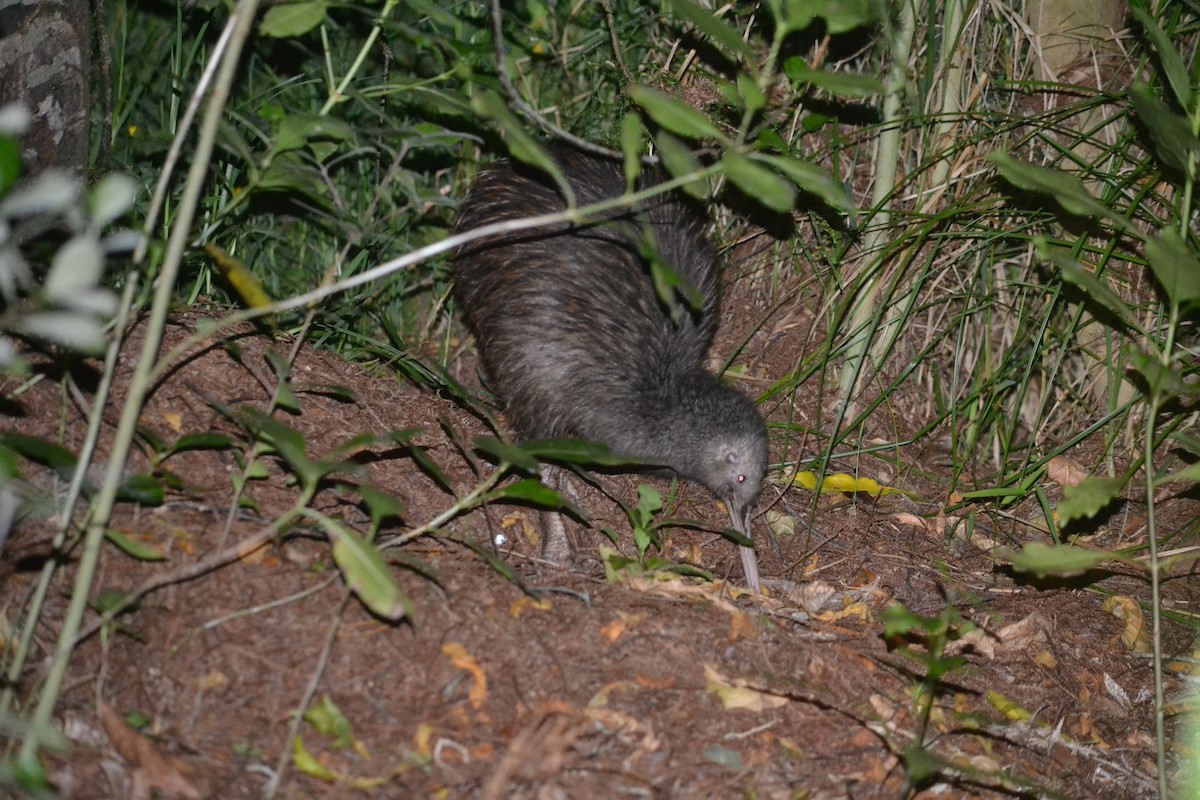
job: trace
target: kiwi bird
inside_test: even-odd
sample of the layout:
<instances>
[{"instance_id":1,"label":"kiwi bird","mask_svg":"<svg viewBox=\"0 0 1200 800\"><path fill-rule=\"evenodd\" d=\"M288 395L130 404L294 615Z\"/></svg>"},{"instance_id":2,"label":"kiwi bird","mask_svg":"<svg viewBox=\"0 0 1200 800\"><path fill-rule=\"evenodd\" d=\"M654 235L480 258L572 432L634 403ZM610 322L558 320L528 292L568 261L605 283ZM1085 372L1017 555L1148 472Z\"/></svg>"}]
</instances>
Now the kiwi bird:
<instances>
[{"instance_id":1,"label":"kiwi bird","mask_svg":"<svg viewBox=\"0 0 1200 800\"><path fill-rule=\"evenodd\" d=\"M519 439L575 437L603 443L614 453L662 465L706 488L727 507L734 528L749 540L751 515L762 486L767 460L767 432L755 405L705 369L704 363L717 329L722 265L704 231L706 219L680 195L669 192L577 222L496 235L462 245L454 255L455 298L476 341L487 383L503 403L507 418ZM554 179L535 169L503 159L479 175L457 211L456 233L494 223L562 211L568 203ZM550 150L579 207L620 197L627 187L621 166L562 146ZM656 289L651 259L667 266L691 290L667 303ZM760 587L755 550L740 547L746 581L755 592ZM662 182L659 172L641 175L635 189L646 189Z\"/></svg>"}]
</instances>

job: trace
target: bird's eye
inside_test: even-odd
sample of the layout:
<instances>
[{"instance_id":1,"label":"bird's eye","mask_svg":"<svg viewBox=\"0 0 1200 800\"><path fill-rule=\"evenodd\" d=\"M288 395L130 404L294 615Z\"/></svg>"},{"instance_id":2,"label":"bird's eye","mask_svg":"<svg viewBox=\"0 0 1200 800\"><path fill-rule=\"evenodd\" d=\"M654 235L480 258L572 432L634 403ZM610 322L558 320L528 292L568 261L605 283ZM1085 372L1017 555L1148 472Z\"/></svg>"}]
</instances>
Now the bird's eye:
<instances>
[{"instance_id":1,"label":"bird's eye","mask_svg":"<svg viewBox=\"0 0 1200 800\"><path fill-rule=\"evenodd\" d=\"M739 484L745 482L746 478L747 477L743 474L739 474L737 477L737 481Z\"/></svg>"}]
</instances>

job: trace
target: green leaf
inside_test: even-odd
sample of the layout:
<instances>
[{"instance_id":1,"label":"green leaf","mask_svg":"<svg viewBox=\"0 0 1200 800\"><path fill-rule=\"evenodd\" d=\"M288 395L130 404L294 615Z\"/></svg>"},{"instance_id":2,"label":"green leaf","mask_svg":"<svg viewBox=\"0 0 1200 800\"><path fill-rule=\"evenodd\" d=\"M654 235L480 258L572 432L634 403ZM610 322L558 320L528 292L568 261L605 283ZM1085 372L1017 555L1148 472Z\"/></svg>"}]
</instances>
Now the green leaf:
<instances>
[{"instance_id":1,"label":"green leaf","mask_svg":"<svg viewBox=\"0 0 1200 800\"><path fill-rule=\"evenodd\" d=\"M782 213L790 211L795 203L795 191L792 185L773 171L758 165L742 155L729 151L721 160L720 165L723 171L736 186L750 198L759 202L771 210Z\"/></svg>"},{"instance_id":2,"label":"green leaf","mask_svg":"<svg viewBox=\"0 0 1200 800\"><path fill-rule=\"evenodd\" d=\"M358 452L374 445L394 445L407 446L419 435L426 430L418 426L404 429L393 429L380 433L374 433L366 432L354 435L334 447L329 453L327 457L334 458L341 458Z\"/></svg>"},{"instance_id":3,"label":"green leaf","mask_svg":"<svg viewBox=\"0 0 1200 800\"><path fill-rule=\"evenodd\" d=\"M454 486L446 474L440 467L428 454L424 448L414 446L409 450L408 454L424 472L450 494L454 495Z\"/></svg>"},{"instance_id":4,"label":"green leaf","mask_svg":"<svg viewBox=\"0 0 1200 800\"><path fill-rule=\"evenodd\" d=\"M466 547L483 560L505 579L511 582L525 592L525 587L519 576L508 562L499 557L488 547L482 545L466 537L451 535L447 537Z\"/></svg>"},{"instance_id":5,"label":"green leaf","mask_svg":"<svg viewBox=\"0 0 1200 800\"><path fill-rule=\"evenodd\" d=\"M259 28L261 35L276 38L287 38L296 37L306 33L324 21L329 3L319 0L308 0L308 1L273 6L263 15Z\"/></svg>"},{"instance_id":6,"label":"green leaf","mask_svg":"<svg viewBox=\"0 0 1200 800\"><path fill-rule=\"evenodd\" d=\"M130 610L137 604L130 601L133 595L123 590L112 588L107 588L100 591L96 596L94 607L100 614L110 616L123 611Z\"/></svg>"},{"instance_id":7,"label":"green leaf","mask_svg":"<svg viewBox=\"0 0 1200 800\"><path fill-rule=\"evenodd\" d=\"M376 524L387 518L398 517L404 513L405 507L402 501L390 493L382 490L370 484L364 484L355 488L367 507L373 524Z\"/></svg>"},{"instance_id":8,"label":"green leaf","mask_svg":"<svg viewBox=\"0 0 1200 800\"><path fill-rule=\"evenodd\" d=\"M753 113L764 107L766 103L766 96L752 77L740 71L737 76L737 93L744 108Z\"/></svg>"},{"instance_id":9,"label":"green leaf","mask_svg":"<svg viewBox=\"0 0 1200 800\"><path fill-rule=\"evenodd\" d=\"M1019 188L1048 195L1054 198L1067 212L1078 216L1105 219L1122 230L1137 235L1130 222L1100 203L1088 192L1079 178L1072 174L1015 160L1006 153L994 152L987 157L1006 180Z\"/></svg>"},{"instance_id":10,"label":"green leaf","mask_svg":"<svg viewBox=\"0 0 1200 800\"><path fill-rule=\"evenodd\" d=\"M676 178L682 178L699 175L704 169L691 153L683 142L666 131L659 131L655 137L658 153L667 172ZM708 186L705 180L695 179L683 185L682 191L701 201L707 196Z\"/></svg>"},{"instance_id":11,"label":"green leaf","mask_svg":"<svg viewBox=\"0 0 1200 800\"><path fill-rule=\"evenodd\" d=\"M736 545L753 548L753 543L752 539L733 528L729 527L725 527L718 532L722 537Z\"/></svg>"},{"instance_id":12,"label":"green leaf","mask_svg":"<svg viewBox=\"0 0 1200 800\"><path fill-rule=\"evenodd\" d=\"M538 472L538 461L521 448L511 445L489 436L479 436L474 441L475 447L479 450L495 459L501 465L511 465L530 472Z\"/></svg>"},{"instance_id":13,"label":"green leaf","mask_svg":"<svg viewBox=\"0 0 1200 800\"><path fill-rule=\"evenodd\" d=\"M1051 545L1040 541L1025 545L1019 552L1002 548L995 551L996 557L1009 563L1018 571L1030 573L1040 578L1049 576L1068 577L1080 575L1104 563L1119 560L1114 554L1067 545Z\"/></svg>"},{"instance_id":14,"label":"green leaf","mask_svg":"<svg viewBox=\"0 0 1200 800\"><path fill-rule=\"evenodd\" d=\"M882 618L885 638L900 637L907 637L914 631L924 632L925 628L924 624L925 619L916 614L901 603L892 603L883 609Z\"/></svg>"},{"instance_id":15,"label":"green leaf","mask_svg":"<svg viewBox=\"0 0 1200 800\"><path fill-rule=\"evenodd\" d=\"M641 566L638 560L624 556L617 551L602 544L599 548L599 552L605 571L606 581L610 584L623 583L626 575L638 575L642 574Z\"/></svg>"},{"instance_id":16,"label":"green leaf","mask_svg":"<svg viewBox=\"0 0 1200 800\"><path fill-rule=\"evenodd\" d=\"M1130 361L1146 382L1150 395L1156 395L1163 399L1175 398L1181 395L1185 389L1181 374L1139 348L1131 346L1128 351Z\"/></svg>"},{"instance_id":17,"label":"green leaf","mask_svg":"<svg viewBox=\"0 0 1200 800\"><path fill-rule=\"evenodd\" d=\"M206 450L227 450L233 446L233 442L227 435L213 432L205 432L194 434L187 434L182 436L172 444L165 449L162 459L164 460L169 456L180 452Z\"/></svg>"},{"instance_id":18,"label":"green leaf","mask_svg":"<svg viewBox=\"0 0 1200 800\"><path fill-rule=\"evenodd\" d=\"M1113 291L1106 280L1086 269L1077 261L1060 248L1050 245L1046 239L1038 236L1035 240L1036 249L1040 258L1057 266L1063 279L1081 290L1087 298L1101 306L1116 317L1126 328L1145 334L1128 304Z\"/></svg>"},{"instance_id":19,"label":"green leaf","mask_svg":"<svg viewBox=\"0 0 1200 800\"><path fill-rule=\"evenodd\" d=\"M1137 4L1130 4L1129 8L1134 17L1144 30L1152 43L1158 55L1162 70L1180 108L1191 109L1192 105L1189 72L1182 58L1169 37L1157 24L1154 18L1142 7Z\"/></svg>"},{"instance_id":20,"label":"green leaf","mask_svg":"<svg viewBox=\"0 0 1200 800\"><path fill-rule=\"evenodd\" d=\"M1189 169L1189 160L1200 154L1200 142L1192 132L1190 124L1186 118L1172 111L1155 97L1150 87L1143 83L1130 88L1129 95L1139 117L1151 135L1157 156L1167 166L1186 175Z\"/></svg>"},{"instance_id":21,"label":"green leaf","mask_svg":"<svg viewBox=\"0 0 1200 800\"><path fill-rule=\"evenodd\" d=\"M113 293L105 289L97 288L82 288L69 295L65 295L57 299L57 303L65 310L76 312L85 317L107 319L115 314L117 306L117 298Z\"/></svg>"},{"instance_id":22,"label":"green leaf","mask_svg":"<svg viewBox=\"0 0 1200 800\"><path fill-rule=\"evenodd\" d=\"M84 354L99 355L103 353L105 342L104 328L100 321L89 315L73 311L43 311L24 317L14 327L17 332L38 338Z\"/></svg>"},{"instance_id":23,"label":"green leaf","mask_svg":"<svg viewBox=\"0 0 1200 800\"><path fill-rule=\"evenodd\" d=\"M602 443L570 438L545 439L526 442L520 445L521 450L541 461L550 461L595 467L646 466L665 466L662 462L620 455L614 453Z\"/></svg>"},{"instance_id":24,"label":"green leaf","mask_svg":"<svg viewBox=\"0 0 1200 800\"><path fill-rule=\"evenodd\" d=\"M13 481L19 479L21 474L17 454L12 450L4 445L3 441L0 441L0 488L4 487Z\"/></svg>"},{"instance_id":25,"label":"green leaf","mask_svg":"<svg viewBox=\"0 0 1200 800\"><path fill-rule=\"evenodd\" d=\"M825 19L827 32L832 35L837 35L883 20L884 9L880 0L786 0L776 17L787 32L802 30L810 26L817 17Z\"/></svg>"},{"instance_id":26,"label":"green leaf","mask_svg":"<svg viewBox=\"0 0 1200 800\"><path fill-rule=\"evenodd\" d=\"M1146 257L1153 274L1165 293L1169 304L1176 307L1188 307L1200 302L1200 264L1194 252L1183 240L1175 228L1166 228L1146 241Z\"/></svg>"},{"instance_id":27,"label":"green leaf","mask_svg":"<svg viewBox=\"0 0 1200 800\"><path fill-rule=\"evenodd\" d=\"M712 122L703 114L685 103L662 91L641 85L635 85L629 90L631 99L640 106L655 123L674 134L691 139L712 139L728 144L728 140Z\"/></svg>"},{"instance_id":28,"label":"green leaf","mask_svg":"<svg viewBox=\"0 0 1200 800\"><path fill-rule=\"evenodd\" d=\"M1 198L16 181L20 174L21 162L19 145L16 137L0 134L0 196Z\"/></svg>"},{"instance_id":29,"label":"green leaf","mask_svg":"<svg viewBox=\"0 0 1200 800\"><path fill-rule=\"evenodd\" d=\"M127 212L131 207L136 197L137 187L132 178L123 174L111 174L104 177L89 193L89 213L92 223L97 229L106 226Z\"/></svg>"},{"instance_id":30,"label":"green leaf","mask_svg":"<svg viewBox=\"0 0 1200 800\"><path fill-rule=\"evenodd\" d=\"M868 75L854 75L828 72L810 68L806 60L800 56L794 56L784 61L783 71L794 84L811 86L835 96L855 99L872 97L883 93L883 84L878 78Z\"/></svg>"},{"instance_id":31,"label":"green leaf","mask_svg":"<svg viewBox=\"0 0 1200 800\"><path fill-rule=\"evenodd\" d=\"M62 245L54 255L43 288L44 295L49 302L56 303L70 299L74 294L95 287L101 279L104 263L103 254L98 240L92 234L82 234L72 238Z\"/></svg>"},{"instance_id":32,"label":"green leaf","mask_svg":"<svg viewBox=\"0 0 1200 800\"><path fill-rule=\"evenodd\" d=\"M1181 447L1190 453L1195 456L1200 457L1200 438L1184 433L1176 432L1169 437Z\"/></svg>"},{"instance_id":33,"label":"green leaf","mask_svg":"<svg viewBox=\"0 0 1200 800\"><path fill-rule=\"evenodd\" d=\"M0 218L29 216L39 214L60 214L66 212L75 202L79 194L79 182L64 170L51 168L41 173L13 190L0 201Z\"/></svg>"},{"instance_id":34,"label":"green leaf","mask_svg":"<svg viewBox=\"0 0 1200 800\"><path fill-rule=\"evenodd\" d=\"M557 163L550 155L526 130L519 120L512 113L503 99L497 94L482 87L476 87L470 106L477 113L498 122L507 135L508 148L513 157L522 162L538 168L549 175L555 182L564 196L568 207L574 208L576 204L573 190Z\"/></svg>"},{"instance_id":35,"label":"green leaf","mask_svg":"<svg viewBox=\"0 0 1200 800\"><path fill-rule=\"evenodd\" d=\"M357 394L352 388L343 385L309 382L294 382L294 387L297 392L309 394L319 394L347 403L353 403L358 402L359 398ZM420 428L412 428L413 431L420 431Z\"/></svg>"},{"instance_id":36,"label":"green leaf","mask_svg":"<svg viewBox=\"0 0 1200 800\"><path fill-rule=\"evenodd\" d=\"M321 734L333 738L332 747L336 749L344 749L352 743L352 728L350 722L328 695L324 696L303 713L303 719Z\"/></svg>"},{"instance_id":37,"label":"green leaf","mask_svg":"<svg viewBox=\"0 0 1200 800\"><path fill-rule=\"evenodd\" d=\"M645 567L647 572L664 572L698 578L710 582L714 580L713 574L709 571L687 564L681 564L664 557L650 557L645 560Z\"/></svg>"},{"instance_id":38,"label":"green leaf","mask_svg":"<svg viewBox=\"0 0 1200 800\"><path fill-rule=\"evenodd\" d=\"M709 11L687 0L671 0L671 7L675 14L692 23L698 28L721 50L727 55L740 57L747 62L753 62L753 52L750 47L743 39L738 30L732 27Z\"/></svg>"},{"instance_id":39,"label":"green leaf","mask_svg":"<svg viewBox=\"0 0 1200 800\"><path fill-rule=\"evenodd\" d=\"M651 276L658 299L669 309L672 321L677 324L681 313L685 310L680 304L681 298L691 312L700 312L704 303L704 296L696 287L679 274L673 266L663 261L657 251L656 243L650 230L646 230L641 243L643 255L649 263Z\"/></svg>"},{"instance_id":40,"label":"green leaf","mask_svg":"<svg viewBox=\"0 0 1200 800\"><path fill-rule=\"evenodd\" d=\"M649 517L661 510L664 506L664 501L660 492L653 487L647 484L639 484L637 491L639 499L638 504L638 510Z\"/></svg>"},{"instance_id":41,"label":"green leaf","mask_svg":"<svg viewBox=\"0 0 1200 800\"><path fill-rule=\"evenodd\" d=\"M77 461L75 454L60 445L42 440L38 438L10 431L0 431L0 443L25 458L52 469L61 477L69 477L76 467Z\"/></svg>"},{"instance_id":42,"label":"green leaf","mask_svg":"<svg viewBox=\"0 0 1200 800\"><path fill-rule=\"evenodd\" d=\"M1074 486L1066 486L1063 490L1063 497L1058 506L1056 512L1060 525L1065 525L1074 520L1093 517L1117 497L1125 485L1125 481L1119 478L1091 477Z\"/></svg>"},{"instance_id":43,"label":"green leaf","mask_svg":"<svg viewBox=\"0 0 1200 800\"><path fill-rule=\"evenodd\" d=\"M567 507L571 506L559 492L547 486L536 479L530 478L516 481L505 485L489 493L484 500L489 502L500 499L513 500L530 503L540 507L550 509Z\"/></svg>"},{"instance_id":44,"label":"green leaf","mask_svg":"<svg viewBox=\"0 0 1200 800\"><path fill-rule=\"evenodd\" d=\"M631 111L624 115L622 121L620 139L623 158L623 171L626 181L627 190L632 190L636 185L641 168L641 157L643 149L643 127L639 115Z\"/></svg>"},{"instance_id":45,"label":"green leaf","mask_svg":"<svg viewBox=\"0 0 1200 800\"><path fill-rule=\"evenodd\" d=\"M784 157L765 154L757 154L752 158L766 163L788 178L800 189L819 198L834 208L854 218L858 212L852 198L844 185L836 180L822 168L812 163L791 157Z\"/></svg>"},{"instance_id":46,"label":"green leaf","mask_svg":"<svg viewBox=\"0 0 1200 800\"><path fill-rule=\"evenodd\" d=\"M332 551L334 560L345 578L347 585L371 612L386 620L396 621L406 616L412 619L413 607L396 582L386 561L375 547L364 538L328 517L320 516L318 521L334 541Z\"/></svg>"},{"instance_id":47,"label":"green leaf","mask_svg":"<svg viewBox=\"0 0 1200 800\"><path fill-rule=\"evenodd\" d=\"M299 401L290 383L292 364L285 358L270 350L266 350L265 359L272 369L278 382L277 387L276 406L281 409L297 415L300 411Z\"/></svg>"},{"instance_id":48,"label":"green leaf","mask_svg":"<svg viewBox=\"0 0 1200 800\"><path fill-rule=\"evenodd\" d=\"M918 744L913 744L905 748L902 753L902 759L907 778L911 785L918 786L934 778L947 770L957 771L952 764L941 759L925 747Z\"/></svg>"},{"instance_id":49,"label":"green leaf","mask_svg":"<svg viewBox=\"0 0 1200 800\"><path fill-rule=\"evenodd\" d=\"M341 142L350 138L354 130L345 122L334 117L296 112L285 116L280 120L273 137L274 151L279 152L300 148L314 141L326 141Z\"/></svg>"},{"instance_id":50,"label":"green leaf","mask_svg":"<svg viewBox=\"0 0 1200 800\"><path fill-rule=\"evenodd\" d=\"M107 539L128 555L140 561L152 562L165 560L165 556L158 550L114 530L109 529L104 533Z\"/></svg>"},{"instance_id":51,"label":"green leaf","mask_svg":"<svg viewBox=\"0 0 1200 800\"><path fill-rule=\"evenodd\" d=\"M340 778L338 774L325 765L308 751L299 735L293 739L293 762L298 770L302 773L331 784L338 782Z\"/></svg>"},{"instance_id":52,"label":"green leaf","mask_svg":"<svg viewBox=\"0 0 1200 800\"><path fill-rule=\"evenodd\" d=\"M307 454L307 444L301 432L251 407L244 407L238 410L237 416L250 431L265 444L271 447L296 475L306 487L310 487L338 467L310 459Z\"/></svg>"},{"instance_id":53,"label":"green leaf","mask_svg":"<svg viewBox=\"0 0 1200 800\"><path fill-rule=\"evenodd\" d=\"M1162 477L1155 481L1155 486L1158 487L1170 483L1184 481L1195 484L1200 484L1200 462L1195 462L1181 470Z\"/></svg>"},{"instance_id":54,"label":"green leaf","mask_svg":"<svg viewBox=\"0 0 1200 800\"><path fill-rule=\"evenodd\" d=\"M258 174L255 183L255 188L260 191L288 193L293 192L320 202L324 202L324 195L327 187L319 170L293 152L285 152L274 157L263 171Z\"/></svg>"},{"instance_id":55,"label":"green leaf","mask_svg":"<svg viewBox=\"0 0 1200 800\"><path fill-rule=\"evenodd\" d=\"M117 498L122 501L135 503L142 506L157 507L162 505L165 493L162 484L155 476L146 474L134 474L125 479L118 490Z\"/></svg>"}]
</instances>

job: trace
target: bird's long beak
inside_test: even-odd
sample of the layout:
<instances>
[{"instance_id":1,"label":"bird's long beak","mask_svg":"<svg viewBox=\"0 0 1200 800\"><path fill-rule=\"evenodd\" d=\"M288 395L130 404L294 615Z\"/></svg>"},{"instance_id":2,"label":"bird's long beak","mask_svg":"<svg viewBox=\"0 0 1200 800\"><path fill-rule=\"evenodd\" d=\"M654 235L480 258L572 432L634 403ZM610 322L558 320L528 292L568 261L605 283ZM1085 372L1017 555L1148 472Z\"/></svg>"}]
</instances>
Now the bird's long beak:
<instances>
[{"instance_id":1,"label":"bird's long beak","mask_svg":"<svg viewBox=\"0 0 1200 800\"><path fill-rule=\"evenodd\" d=\"M751 547L739 546L740 554L746 583L754 593L760 593L760 583L756 551ZM735 508L733 504L727 504L732 524L735 529L748 539L752 539L750 520L752 506L748 505L743 508Z\"/></svg>"}]
</instances>

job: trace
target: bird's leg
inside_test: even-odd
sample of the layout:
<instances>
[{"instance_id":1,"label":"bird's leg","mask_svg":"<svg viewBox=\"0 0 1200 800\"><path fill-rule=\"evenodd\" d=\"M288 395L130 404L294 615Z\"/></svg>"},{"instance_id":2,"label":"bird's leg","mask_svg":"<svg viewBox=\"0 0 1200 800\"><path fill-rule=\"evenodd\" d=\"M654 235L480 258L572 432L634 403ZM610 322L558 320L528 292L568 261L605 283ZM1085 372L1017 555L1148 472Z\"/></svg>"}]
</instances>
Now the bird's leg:
<instances>
[{"instance_id":1,"label":"bird's leg","mask_svg":"<svg viewBox=\"0 0 1200 800\"><path fill-rule=\"evenodd\" d=\"M559 511L548 511L541 515L543 537L542 546L542 558L559 565L566 565L570 563L574 554L574 548L566 529L565 515ZM579 507L580 501L579 494L565 469L549 464L542 464L540 468L540 476L543 483L569 498L572 503Z\"/></svg>"}]
</instances>

